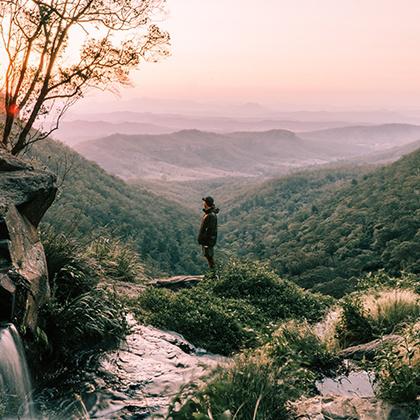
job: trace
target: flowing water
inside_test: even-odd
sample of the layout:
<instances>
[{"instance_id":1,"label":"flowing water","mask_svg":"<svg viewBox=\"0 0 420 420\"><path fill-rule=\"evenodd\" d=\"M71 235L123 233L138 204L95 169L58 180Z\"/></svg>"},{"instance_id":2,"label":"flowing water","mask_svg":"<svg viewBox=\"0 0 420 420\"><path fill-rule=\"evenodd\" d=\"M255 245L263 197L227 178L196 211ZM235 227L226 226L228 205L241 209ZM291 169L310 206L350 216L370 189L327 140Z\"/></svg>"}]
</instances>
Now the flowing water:
<instances>
[{"instance_id":1,"label":"flowing water","mask_svg":"<svg viewBox=\"0 0 420 420\"><path fill-rule=\"evenodd\" d=\"M32 406L31 391L31 383L22 342L16 329L13 324L7 324L0 327L0 418L5 419L31 419L35 418Z\"/></svg>"}]
</instances>

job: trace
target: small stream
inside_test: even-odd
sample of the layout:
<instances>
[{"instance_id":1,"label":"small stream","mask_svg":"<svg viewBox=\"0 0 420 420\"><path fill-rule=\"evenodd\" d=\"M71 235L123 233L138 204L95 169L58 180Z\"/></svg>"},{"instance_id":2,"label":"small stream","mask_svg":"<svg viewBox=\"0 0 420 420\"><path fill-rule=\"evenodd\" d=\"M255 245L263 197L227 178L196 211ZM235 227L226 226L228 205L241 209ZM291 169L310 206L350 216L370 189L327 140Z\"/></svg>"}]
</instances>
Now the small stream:
<instances>
[{"instance_id":1,"label":"small stream","mask_svg":"<svg viewBox=\"0 0 420 420\"><path fill-rule=\"evenodd\" d=\"M49 390L43 390L44 407L38 406L40 414L35 414L34 405L31 399L31 384L21 341L14 326L10 323L0 329L0 418L11 419L75 420L88 419L117 419L134 420L165 416L172 399L186 383L197 382L214 367L228 363L228 359L209 353L192 345L177 333L163 331L153 327L141 325L130 315L128 319L131 328L131 332L117 350L89 357L95 362L86 364L87 370L81 369L80 391L72 393L58 399L48 397ZM321 395L370 397L374 395L371 378L365 371L352 371L347 375L333 379L327 378L317 382L317 387Z\"/></svg>"}]
</instances>

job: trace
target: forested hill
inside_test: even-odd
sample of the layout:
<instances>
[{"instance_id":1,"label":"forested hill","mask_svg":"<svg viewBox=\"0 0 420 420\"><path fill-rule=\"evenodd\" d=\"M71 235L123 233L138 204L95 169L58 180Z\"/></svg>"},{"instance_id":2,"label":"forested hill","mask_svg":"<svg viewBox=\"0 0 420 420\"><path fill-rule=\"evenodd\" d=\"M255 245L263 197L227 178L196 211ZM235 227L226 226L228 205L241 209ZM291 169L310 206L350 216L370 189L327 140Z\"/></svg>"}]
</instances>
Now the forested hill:
<instances>
[{"instance_id":1,"label":"forested hill","mask_svg":"<svg viewBox=\"0 0 420 420\"><path fill-rule=\"evenodd\" d=\"M420 273L420 149L392 164L354 177L347 177L335 171L328 174L310 172L270 182L255 195L246 200L230 211L222 228L225 242L235 248L242 255L269 261L282 276L292 279L302 286L338 296L351 289L354 283L354 277L383 268L393 273L403 270ZM345 178L347 182L340 186L336 181Z\"/></svg>"},{"instance_id":2,"label":"forested hill","mask_svg":"<svg viewBox=\"0 0 420 420\"><path fill-rule=\"evenodd\" d=\"M96 164L87 160L59 142L46 141L38 144L31 150L30 155L37 158L51 170L59 175L59 182L64 175L64 182L59 191L58 197L47 213L44 221L53 225L57 229L77 237L85 238L102 228L114 236L125 239L131 239L145 262L159 271L173 274L200 273L203 268L196 243L197 215L161 197L157 196L138 187L130 186L117 178L109 175Z\"/></svg>"}]
</instances>

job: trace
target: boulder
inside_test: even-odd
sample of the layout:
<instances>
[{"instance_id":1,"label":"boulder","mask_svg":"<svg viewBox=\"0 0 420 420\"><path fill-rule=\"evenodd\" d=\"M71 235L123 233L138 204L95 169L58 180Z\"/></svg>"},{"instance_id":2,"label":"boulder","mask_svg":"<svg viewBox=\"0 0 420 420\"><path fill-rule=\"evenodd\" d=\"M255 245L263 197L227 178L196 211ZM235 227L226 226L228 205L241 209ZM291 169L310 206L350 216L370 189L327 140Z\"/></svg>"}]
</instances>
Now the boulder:
<instances>
[{"instance_id":1,"label":"boulder","mask_svg":"<svg viewBox=\"0 0 420 420\"><path fill-rule=\"evenodd\" d=\"M37 323L38 308L47 300L49 295L48 274L44 251L39 239L37 228L42 217L53 201L56 193L55 176L49 172L39 169L19 158L10 155L4 151L0 150L0 322L11 321L20 326L26 326L33 330Z\"/></svg>"},{"instance_id":2,"label":"boulder","mask_svg":"<svg viewBox=\"0 0 420 420\"><path fill-rule=\"evenodd\" d=\"M372 397L356 397L336 396L318 396L310 398L303 398L295 402L290 404L292 409L295 413L294 419L329 420L373 420L386 419L391 420L406 419L408 420L412 418L409 413L402 407L398 407Z\"/></svg>"}]
</instances>

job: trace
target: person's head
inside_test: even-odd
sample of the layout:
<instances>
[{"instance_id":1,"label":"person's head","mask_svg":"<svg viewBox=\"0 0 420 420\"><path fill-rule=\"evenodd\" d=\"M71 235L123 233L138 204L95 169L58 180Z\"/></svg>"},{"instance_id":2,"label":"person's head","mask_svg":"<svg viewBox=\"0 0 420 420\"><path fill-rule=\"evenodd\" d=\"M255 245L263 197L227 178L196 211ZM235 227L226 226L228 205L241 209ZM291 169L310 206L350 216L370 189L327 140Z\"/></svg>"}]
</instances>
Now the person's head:
<instances>
[{"instance_id":1,"label":"person's head","mask_svg":"<svg viewBox=\"0 0 420 420\"><path fill-rule=\"evenodd\" d=\"M214 199L212 197L208 196L203 198L202 198L204 209L208 209L214 207Z\"/></svg>"}]
</instances>

